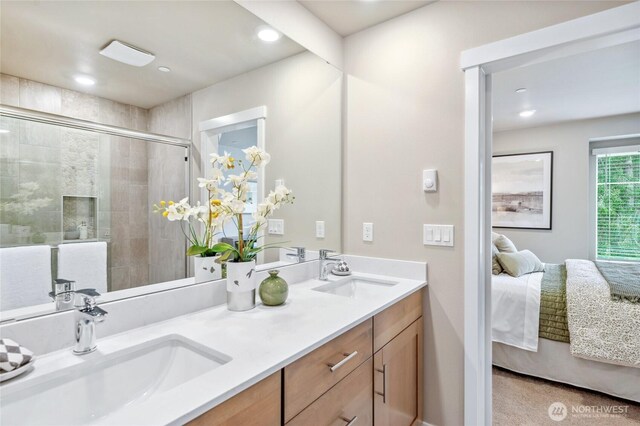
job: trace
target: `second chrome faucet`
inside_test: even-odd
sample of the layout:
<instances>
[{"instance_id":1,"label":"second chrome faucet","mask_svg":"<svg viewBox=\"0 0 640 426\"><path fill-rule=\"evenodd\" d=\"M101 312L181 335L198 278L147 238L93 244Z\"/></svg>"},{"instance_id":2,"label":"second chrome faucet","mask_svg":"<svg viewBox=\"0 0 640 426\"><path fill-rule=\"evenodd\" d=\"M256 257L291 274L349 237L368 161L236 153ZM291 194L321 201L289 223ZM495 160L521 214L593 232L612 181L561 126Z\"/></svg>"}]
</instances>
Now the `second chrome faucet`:
<instances>
[{"instance_id":1,"label":"second chrome faucet","mask_svg":"<svg viewBox=\"0 0 640 426\"><path fill-rule=\"evenodd\" d=\"M73 351L74 354L81 355L92 352L97 348L96 340L95 325L105 320L107 313L108 312L97 306L95 298L101 295L94 289L82 289L75 291L75 299L74 303L75 307L75 345Z\"/></svg>"},{"instance_id":2,"label":"second chrome faucet","mask_svg":"<svg viewBox=\"0 0 640 426\"><path fill-rule=\"evenodd\" d=\"M326 249L320 249L319 252L319 274L318 279L323 281L327 281L329 276L330 268L338 264L342 260L336 256L329 256L330 253L336 253L332 250Z\"/></svg>"}]
</instances>

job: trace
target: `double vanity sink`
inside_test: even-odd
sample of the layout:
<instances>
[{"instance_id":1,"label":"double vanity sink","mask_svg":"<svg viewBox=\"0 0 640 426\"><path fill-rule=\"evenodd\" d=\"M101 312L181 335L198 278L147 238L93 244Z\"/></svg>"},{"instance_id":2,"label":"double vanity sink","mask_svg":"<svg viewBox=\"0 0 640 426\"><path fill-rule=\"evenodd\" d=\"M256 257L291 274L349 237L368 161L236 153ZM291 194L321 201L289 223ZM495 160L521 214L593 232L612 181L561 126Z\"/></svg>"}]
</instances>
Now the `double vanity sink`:
<instances>
[{"instance_id":1,"label":"double vanity sink","mask_svg":"<svg viewBox=\"0 0 640 426\"><path fill-rule=\"evenodd\" d=\"M40 356L33 371L0 387L1 403L0 421L3 425L158 424L181 424L193 419L295 361L426 285L425 281L368 274L356 274L346 277L331 277L330 282L311 279L290 285L290 298L285 305L272 308L260 305L251 311L240 313L227 311L225 304L102 338L98 330L98 350L78 358L67 349Z\"/></svg>"}]
</instances>

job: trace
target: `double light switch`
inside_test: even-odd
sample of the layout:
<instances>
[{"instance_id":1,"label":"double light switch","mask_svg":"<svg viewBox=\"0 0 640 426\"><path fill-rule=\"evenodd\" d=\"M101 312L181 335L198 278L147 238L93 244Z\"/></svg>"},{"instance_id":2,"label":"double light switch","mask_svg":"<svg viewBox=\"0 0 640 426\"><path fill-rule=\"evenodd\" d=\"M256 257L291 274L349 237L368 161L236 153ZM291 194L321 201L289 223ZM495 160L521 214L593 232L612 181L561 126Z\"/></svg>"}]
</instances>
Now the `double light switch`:
<instances>
[{"instance_id":1,"label":"double light switch","mask_svg":"<svg viewBox=\"0 0 640 426\"><path fill-rule=\"evenodd\" d=\"M423 225L423 245L446 246L454 246L454 225Z\"/></svg>"},{"instance_id":2,"label":"double light switch","mask_svg":"<svg viewBox=\"0 0 640 426\"><path fill-rule=\"evenodd\" d=\"M282 219L269 219L268 222L268 234L273 235L284 235L284 220Z\"/></svg>"}]
</instances>

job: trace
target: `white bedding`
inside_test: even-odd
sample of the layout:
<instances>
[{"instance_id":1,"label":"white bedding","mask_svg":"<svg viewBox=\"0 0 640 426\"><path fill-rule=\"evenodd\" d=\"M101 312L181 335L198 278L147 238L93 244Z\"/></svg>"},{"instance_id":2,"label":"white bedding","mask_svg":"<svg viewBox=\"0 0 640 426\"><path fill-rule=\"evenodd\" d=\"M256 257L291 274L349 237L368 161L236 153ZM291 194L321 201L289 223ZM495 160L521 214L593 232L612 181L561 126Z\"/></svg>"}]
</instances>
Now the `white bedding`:
<instances>
[{"instance_id":1,"label":"white bedding","mask_svg":"<svg viewBox=\"0 0 640 426\"><path fill-rule=\"evenodd\" d=\"M636 368L604 363L575 357L571 355L569 344L542 338L539 341L538 351L534 353L498 343L493 343L493 364L513 371L601 392L640 403L640 369Z\"/></svg>"},{"instance_id":2,"label":"white bedding","mask_svg":"<svg viewBox=\"0 0 640 426\"><path fill-rule=\"evenodd\" d=\"M537 272L516 278L504 273L492 276L492 338L494 342L498 342L526 350L536 352L538 348L538 341L540 306L540 294L543 272Z\"/></svg>"}]
</instances>

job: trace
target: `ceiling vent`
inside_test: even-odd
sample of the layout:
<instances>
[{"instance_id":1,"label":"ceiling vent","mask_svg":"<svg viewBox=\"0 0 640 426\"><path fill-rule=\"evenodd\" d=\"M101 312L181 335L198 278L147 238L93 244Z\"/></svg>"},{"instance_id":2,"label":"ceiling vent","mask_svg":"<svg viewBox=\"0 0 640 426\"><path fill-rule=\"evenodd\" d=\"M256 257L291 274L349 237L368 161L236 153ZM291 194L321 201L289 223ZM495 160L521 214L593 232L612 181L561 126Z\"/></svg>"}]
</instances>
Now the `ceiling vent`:
<instances>
[{"instance_id":1,"label":"ceiling vent","mask_svg":"<svg viewBox=\"0 0 640 426\"><path fill-rule=\"evenodd\" d=\"M132 66L141 67L150 63L155 59L155 55L142 49L132 46L117 40L113 40L98 53L109 58Z\"/></svg>"}]
</instances>

